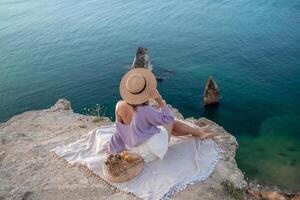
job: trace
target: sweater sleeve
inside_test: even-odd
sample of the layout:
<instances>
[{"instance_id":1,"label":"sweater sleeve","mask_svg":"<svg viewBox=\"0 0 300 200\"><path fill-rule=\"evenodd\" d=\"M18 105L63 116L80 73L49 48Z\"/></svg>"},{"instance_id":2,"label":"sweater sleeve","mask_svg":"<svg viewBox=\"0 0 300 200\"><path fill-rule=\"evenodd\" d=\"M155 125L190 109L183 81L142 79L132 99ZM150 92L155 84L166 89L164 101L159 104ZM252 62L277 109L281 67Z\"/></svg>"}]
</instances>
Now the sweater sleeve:
<instances>
[{"instance_id":1,"label":"sweater sleeve","mask_svg":"<svg viewBox=\"0 0 300 200\"><path fill-rule=\"evenodd\" d=\"M125 145L122 139L117 131L116 130L111 138L108 148L108 151L111 153L115 154L120 152L124 150L125 150Z\"/></svg>"},{"instance_id":2,"label":"sweater sleeve","mask_svg":"<svg viewBox=\"0 0 300 200\"><path fill-rule=\"evenodd\" d=\"M153 125L157 126L165 124L170 124L174 122L174 117L170 109L167 105L164 105L160 110L160 111L155 110L153 107L149 106L147 110L146 118L149 123Z\"/></svg>"}]
</instances>

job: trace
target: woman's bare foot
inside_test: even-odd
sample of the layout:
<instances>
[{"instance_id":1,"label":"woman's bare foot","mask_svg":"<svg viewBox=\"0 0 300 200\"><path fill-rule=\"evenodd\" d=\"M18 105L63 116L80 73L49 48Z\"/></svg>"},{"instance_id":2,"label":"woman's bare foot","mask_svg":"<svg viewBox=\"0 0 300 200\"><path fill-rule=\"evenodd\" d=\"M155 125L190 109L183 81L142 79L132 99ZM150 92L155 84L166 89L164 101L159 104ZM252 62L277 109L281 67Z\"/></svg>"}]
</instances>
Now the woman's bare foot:
<instances>
[{"instance_id":1,"label":"woman's bare foot","mask_svg":"<svg viewBox=\"0 0 300 200\"><path fill-rule=\"evenodd\" d=\"M210 125L205 125L207 126L197 128L197 136L195 136L202 140L212 138L217 134L213 133L212 133L208 131L208 126Z\"/></svg>"}]
</instances>

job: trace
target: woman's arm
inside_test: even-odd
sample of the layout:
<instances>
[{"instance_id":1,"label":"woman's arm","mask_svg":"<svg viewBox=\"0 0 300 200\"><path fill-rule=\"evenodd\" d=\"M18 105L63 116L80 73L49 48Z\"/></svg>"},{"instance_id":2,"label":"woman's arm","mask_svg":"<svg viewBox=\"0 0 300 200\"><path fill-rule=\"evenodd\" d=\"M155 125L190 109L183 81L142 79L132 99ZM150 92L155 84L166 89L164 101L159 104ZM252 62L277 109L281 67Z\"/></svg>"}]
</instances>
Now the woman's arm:
<instances>
[{"instance_id":1,"label":"woman's arm","mask_svg":"<svg viewBox=\"0 0 300 200\"><path fill-rule=\"evenodd\" d=\"M110 154L112 153L115 154L122 151L124 148L125 150L125 145L117 130L117 126L114 131L113 136L112 136L108 146L107 153ZM122 102L123 101L118 101L115 108L115 120L121 122L121 120L117 113L118 109L118 108Z\"/></svg>"},{"instance_id":2,"label":"woman's arm","mask_svg":"<svg viewBox=\"0 0 300 200\"><path fill-rule=\"evenodd\" d=\"M164 107L165 105L165 103L162 97L159 92L156 88L152 88L150 92L150 94L151 98L152 98L159 104L160 108Z\"/></svg>"},{"instance_id":3,"label":"woman's arm","mask_svg":"<svg viewBox=\"0 0 300 200\"><path fill-rule=\"evenodd\" d=\"M170 124L174 122L174 117L171 111L162 98L157 89L153 88L150 92L151 97L158 103L160 107L160 111L158 111L153 108L149 106L147 110L146 111L146 117L149 122L150 123L157 126L160 125L166 124Z\"/></svg>"}]
</instances>

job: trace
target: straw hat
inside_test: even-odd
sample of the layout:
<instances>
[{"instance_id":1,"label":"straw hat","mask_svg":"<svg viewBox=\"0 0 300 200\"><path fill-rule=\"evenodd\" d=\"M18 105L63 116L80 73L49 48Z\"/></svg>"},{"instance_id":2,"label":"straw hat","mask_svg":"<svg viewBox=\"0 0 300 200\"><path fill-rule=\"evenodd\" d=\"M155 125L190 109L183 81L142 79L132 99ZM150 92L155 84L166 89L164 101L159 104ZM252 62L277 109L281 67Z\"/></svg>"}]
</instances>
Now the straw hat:
<instances>
[{"instance_id":1,"label":"straw hat","mask_svg":"<svg viewBox=\"0 0 300 200\"><path fill-rule=\"evenodd\" d=\"M150 91L152 88L156 88L157 84L156 79L154 75L150 70L143 68L134 68L127 72L123 77L120 83L120 89L119 87L121 97L128 103L134 105L136 105L144 103L150 99Z\"/></svg>"}]
</instances>

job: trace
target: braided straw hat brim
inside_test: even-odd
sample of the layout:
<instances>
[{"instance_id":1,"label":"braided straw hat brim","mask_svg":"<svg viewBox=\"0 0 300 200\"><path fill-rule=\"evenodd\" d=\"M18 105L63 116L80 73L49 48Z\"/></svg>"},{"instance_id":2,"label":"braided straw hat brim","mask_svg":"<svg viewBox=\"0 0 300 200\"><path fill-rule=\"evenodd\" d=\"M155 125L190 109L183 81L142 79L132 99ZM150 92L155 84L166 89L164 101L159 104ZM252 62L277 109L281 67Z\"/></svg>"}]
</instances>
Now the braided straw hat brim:
<instances>
[{"instance_id":1,"label":"braided straw hat brim","mask_svg":"<svg viewBox=\"0 0 300 200\"><path fill-rule=\"evenodd\" d=\"M119 89L120 90L120 94L123 100L130 104L135 105L141 104L147 102L150 98L150 90L157 87L157 83L156 79L154 75L150 70L143 68L134 68L127 72L122 78ZM144 90L141 93L137 94L133 94L129 92L126 88L126 82L130 75L135 74L133 73L137 73L141 75L145 78L146 82L146 86Z\"/></svg>"}]
</instances>

